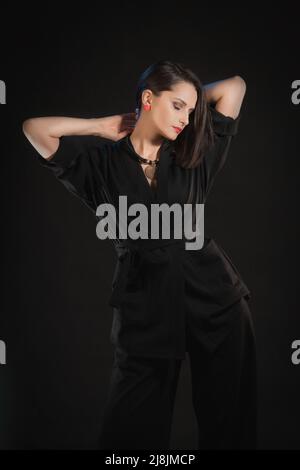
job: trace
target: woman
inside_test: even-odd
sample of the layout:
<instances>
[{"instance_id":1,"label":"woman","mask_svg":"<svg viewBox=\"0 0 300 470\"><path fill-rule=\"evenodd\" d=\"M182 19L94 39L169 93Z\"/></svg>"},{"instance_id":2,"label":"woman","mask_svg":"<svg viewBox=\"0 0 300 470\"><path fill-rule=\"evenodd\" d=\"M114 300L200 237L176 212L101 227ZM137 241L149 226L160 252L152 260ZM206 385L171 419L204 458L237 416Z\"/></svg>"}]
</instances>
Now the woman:
<instances>
[{"instance_id":1,"label":"woman","mask_svg":"<svg viewBox=\"0 0 300 470\"><path fill-rule=\"evenodd\" d=\"M181 361L188 351L191 367L193 404L198 424L198 449L243 449L256 447L256 355L254 329L248 302L251 295L230 258L212 238L206 237L202 249L186 250L183 243L186 238L175 239L171 223L170 239L114 239L118 260L112 285L110 304L113 308L111 340L115 348L115 354L108 397L101 424L99 447L103 449L169 449L174 402ZM237 133L241 107L246 88L244 80L238 76L203 86L197 76L183 64L161 60L147 68L140 78L136 95L136 117L132 113L93 119L58 117L30 118L23 123L24 133L36 150L38 161L50 170L66 188L81 199L98 218L97 207L105 201L118 207L119 195L127 196L128 204L142 203L150 208L154 204L203 204L216 176L224 164L232 138ZM99 136L114 142L104 143Z\"/></svg>"}]
</instances>

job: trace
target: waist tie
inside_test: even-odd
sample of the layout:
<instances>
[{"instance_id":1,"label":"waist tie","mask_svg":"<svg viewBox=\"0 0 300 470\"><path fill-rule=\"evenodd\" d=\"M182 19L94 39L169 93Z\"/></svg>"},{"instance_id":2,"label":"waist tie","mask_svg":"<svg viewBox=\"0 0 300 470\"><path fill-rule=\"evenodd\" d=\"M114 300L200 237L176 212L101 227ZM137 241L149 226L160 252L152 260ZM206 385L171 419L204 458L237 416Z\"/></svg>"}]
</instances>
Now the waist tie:
<instances>
[{"instance_id":1,"label":"waist tie","mask_svg":"<svg viewBox=\"0 0 300 470\"><path fill-rule=\"evenodd\" d=\"M170 263L172 254L170 252L170 248L174 247L175 250L180 249L184 249L186 240L182 239L152 239L146 240L140 239L136 240L126 239L126 240L116 243L115 246L118 258L118 263L116 269L112 287L112 293L108 304L114 307L119 307L122 301L125 292L128 279L133 267L133 261L136 256L138 256L142 266L147 269L147 265L167 265ZM172 276L179 276L179 270L172 269L169 274L171 275L170 282L172 282ZM156 250L159 248L167 248L164 250Z\"/></svg>"}]
</instances>

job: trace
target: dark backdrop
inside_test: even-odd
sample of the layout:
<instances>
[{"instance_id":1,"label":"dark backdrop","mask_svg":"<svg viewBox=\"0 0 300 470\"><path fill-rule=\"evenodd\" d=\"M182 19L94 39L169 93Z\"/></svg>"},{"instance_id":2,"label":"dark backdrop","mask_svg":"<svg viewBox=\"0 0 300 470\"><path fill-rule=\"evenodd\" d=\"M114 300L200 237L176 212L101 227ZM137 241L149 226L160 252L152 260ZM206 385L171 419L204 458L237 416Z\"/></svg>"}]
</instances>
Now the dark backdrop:
<instances>
[{"instance_id":1,"label":"dark backdrop","mask_svg":"<svg viewBox=\"0 0 300 470\"><path fill-rule=\"evenodd\" d=\"M133 111L136 82L142 71L154 61L165 59L183 62L195 71L204 83L241 75L247 83L247 91L243 105L239 133L233 142L226 165L218 177L206 205L206 229L233 259L252 293L251 305L257 336L259 376L259 446L265 449L300 449L299 427L300 415L299 390L300 367L291 362L291 342L300 338L300 323L298 303L298 245L299 127L300 107L291 102L291 82L300 78L297 44L297 13L294 8L272 7L266 12L247 6L206 6L198 1L181 4L114 2L110 7L100 4L72 5L65 14L55 3L31 10L16 5L14 11L3 11L1 38L1 58L0 79L5 81L7 89L7 104L1 106L1 255L2 263L0 339L6 342L6 365L0 365L1 402L0 447L4 449L93 449L107 392L113 353L109 338L112 316L108 301L116 258L111 241L101 241L96 237L94 217L86 207L36 162L33 149L22 134L22 121L30 117L53 115L80 117L102 116ZM192 409L189 362L183 362L177 394L172 436L172 448L196 448L196 425Z\"/></svg>"}]
</instances>

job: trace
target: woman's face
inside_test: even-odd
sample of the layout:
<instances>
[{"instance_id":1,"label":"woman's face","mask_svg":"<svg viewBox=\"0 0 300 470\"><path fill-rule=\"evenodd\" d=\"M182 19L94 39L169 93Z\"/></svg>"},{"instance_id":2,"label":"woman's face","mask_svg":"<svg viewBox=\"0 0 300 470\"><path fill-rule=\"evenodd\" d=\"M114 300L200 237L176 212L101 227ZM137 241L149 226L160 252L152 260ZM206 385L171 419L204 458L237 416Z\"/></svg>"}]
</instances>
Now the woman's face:
<instances>
[{"instance_id":1,"label":"woman's face","mask_svg":"<svg viewBox=\"0 0 300 470\"><path fill-rule=\"evenodd\" d=\"M189 124L190 115L193 111L196 105L197 99L197 92L195 88L191 83L185 82L180 82L172 87L172 91L163 91L159 97L156 97L152 92L149 98L149 102L151 102L151 111L145 111L151 120L154 130L164 137L170 140L175 140L179 134L174 127L176 127L182 130Z\"/></svg>"}]
</instances>

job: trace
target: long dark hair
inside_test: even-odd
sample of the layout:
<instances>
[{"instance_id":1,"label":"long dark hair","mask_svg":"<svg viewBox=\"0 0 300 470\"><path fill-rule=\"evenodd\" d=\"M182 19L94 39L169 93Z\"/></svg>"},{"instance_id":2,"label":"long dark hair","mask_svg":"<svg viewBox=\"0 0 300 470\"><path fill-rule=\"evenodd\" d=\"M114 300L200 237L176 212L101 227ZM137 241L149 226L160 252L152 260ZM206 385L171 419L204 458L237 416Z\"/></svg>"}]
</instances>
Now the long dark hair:
<instances>
[{"instance_id":1,"label":"long dark hair","mask_svg":"<svg viewBox=\"0 0 300 470\"><path fill-rule=\"evenodd\" d=\"M211 119L206 98L204 93L203 86L198 76L182 63L161 60L151 65L143 72L138 81L136 96L136 110L139 115L141 108L141 100L142 92L146 89L150 89L155 96L160 96L161 92L166 91L171 91L173 86L182 81L191 83L195 87L198 96L195 108L190 116L190 122L180 134L174 142L174 149L176 152L176 163L185 168L195 168L200 164L205 153L214 143L214 136Z\"/></svg>"}]
</instances>

